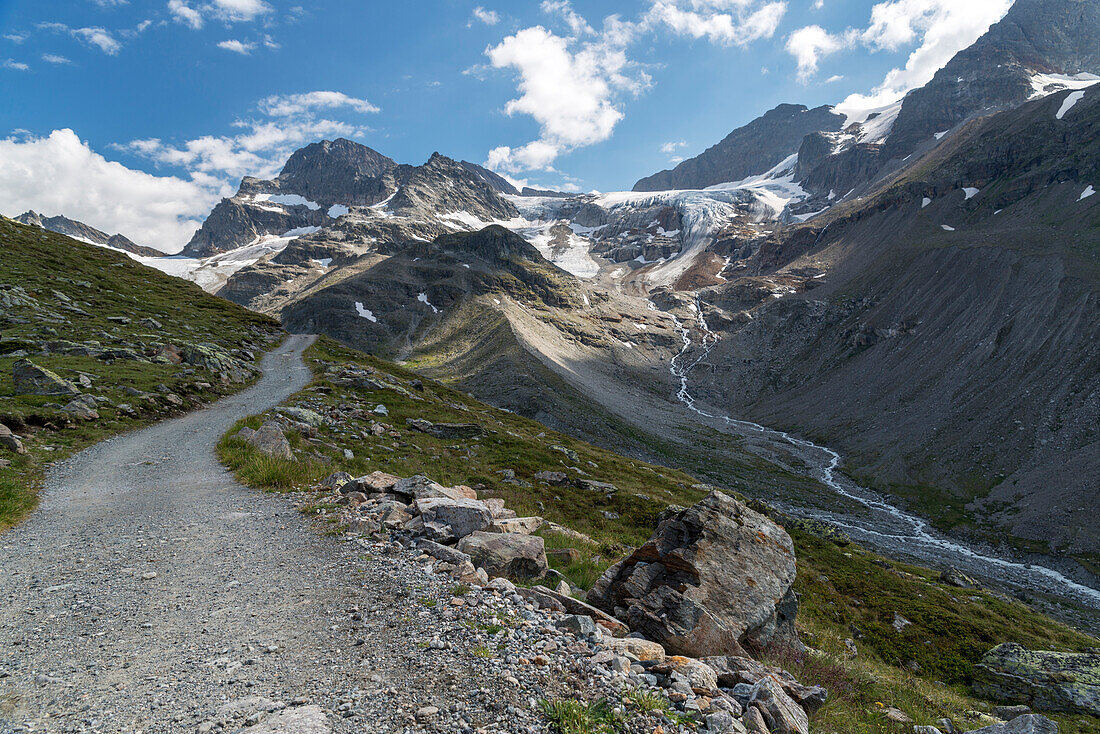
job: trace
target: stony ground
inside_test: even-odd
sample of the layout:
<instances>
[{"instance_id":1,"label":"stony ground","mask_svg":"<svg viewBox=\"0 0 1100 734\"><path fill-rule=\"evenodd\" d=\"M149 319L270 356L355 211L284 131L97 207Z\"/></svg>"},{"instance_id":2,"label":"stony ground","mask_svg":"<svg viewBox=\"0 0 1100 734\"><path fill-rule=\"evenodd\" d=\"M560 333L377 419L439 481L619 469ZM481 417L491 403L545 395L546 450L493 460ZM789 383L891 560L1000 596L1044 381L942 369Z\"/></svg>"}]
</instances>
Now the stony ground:
<instances>
[{"instance_id":1,"label":"stony ground","mask_svg":"<svg viewBox=\"0 0 1100 734\"><path fill-rule=\"evenodd\" d=\"M610 673L584 661L593 644L558 630L551 619L505 591L458 588L448 576L432 574L429 560L395 543L337 539L314 531L289 496L261 494L237 484L215 459L213 445L237 418L265 410L305 386L310 376L299 356L309 339L294 336L263 360L265 376L257 385L208 409L102 443L53 470L37 513L0 540L0 731L174 732L232 731L251 723L251 732L398 731L538 731L537 701L609 681Z\"/></svg>"}]
</instances>

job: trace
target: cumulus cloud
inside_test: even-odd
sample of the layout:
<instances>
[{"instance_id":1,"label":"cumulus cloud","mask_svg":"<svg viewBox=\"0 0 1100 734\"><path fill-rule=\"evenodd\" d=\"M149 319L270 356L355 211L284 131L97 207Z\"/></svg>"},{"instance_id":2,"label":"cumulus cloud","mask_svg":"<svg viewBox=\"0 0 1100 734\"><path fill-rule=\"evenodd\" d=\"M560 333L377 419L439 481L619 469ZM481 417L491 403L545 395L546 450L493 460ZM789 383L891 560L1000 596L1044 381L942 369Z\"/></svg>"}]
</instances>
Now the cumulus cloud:
<instances>
[{"instance_id":1,"label":"cumulus cloud","mask_svg":"<svg viewBox=\"0 0 1100 734\"><path fill-rule=\"evenodd\" d=\"M130 169L95 152L70 129L55 130L48 137L0 140L0 198L8 215L15 216L30 208L48 215L64 214L111 233L120 232L137 242L175 252L183 246L220 196L225 192L172 176L161 177Z\"/></svg>"},{"instance_id":2,"label":"cumulus cloud","mask_svg":"<svg viewBox=\"0 0 1100 734\"><path fill-rule=\"evenodd\" d=\"M503 108L507 115L528 115L540 126L538 139L517 147L500 145L489 152L486 165L503 171L552 170L553 161L563 153L607 140L624 116L622 108L625 98L643 93L653 82L642 65L628 58L627 49L647 34L671 31L675 34L726 45L741 45L772 36L788 5L775 0L650 0L638 18L628 21L614 14L603 19L602 27L594 27L572 7L570 0L543 0L539 8L552 19L554 27L564 28L568 33L559 33L540 25L524 28L486 50L490 68L514 71L519 95ZM481 77L487 67L475 66L463 72Z\"/></svg>"},{"instance_id":3,"label":"cumulus cloud","mask_svg":"<svg viewBox=\"0 0 1100 734\"><path fill-rule=\"evenodd\" d=\"M243 55L249 55L255 48L255 44L250 42L245 42L235 39L231 39L217 43L219 48Z\"/></svg>"},{"instance_id":4,"label":"cumulus cloud","mask_svg":"<svg viewBox=\"0 0 1100 734\"><path fill-rule=\"evenodd\" d=\"M203 136L176 144L153 138L136 140L119 147L163 165L176 166L190 171L193 177L204 176L219 182L234 181L245 175L268 177L275 175L292 152L304 144L324 138L365 136L369 129L357 124L319 117L317 113L332 111L342 108L361 114L377 112L378 108L367 101L334 91L315 91L301 94L271 96L260 101L256 108L261 118L235 121L232 125L240 131L229 136Z\"/></svg>"},{"instance_id":5,"label":"cumulus cloud","mask_svg":"<svg viewBox=\"0 0 1100 734\"><path fill-rule=\"evenodd\" d=\"M678 141L673 141L667 142L661 145L661 152L670 155L674 153L678 150L687 146L687 142L682 140Z\"/></svg>"},{"instance_id":6,"label":"cumulus cloud","mask_svg":"<svg viewBox=\"0 0 1100 734\"><path fill-rule=\"evenodd\" d=\"M9 33L3 35L3 38L17 44L21 44L28 38L28 34L24 33Z\"/></svg>"},{"instance_id":7,"label":"cumulus cloud","mask_svg":"<svg viewBox=\"0 0 1100 734\"><path fill-rule=\"evenodd\" d=\"M55 54L46 53L41 56L42 60L52 64L59 65L72 64L71 60L63 56Z\"/></svg>"},{"instance_id":8,"label":"cumulus cloud","mask_svg":"<svg viewBox=\"0 0 1100 734\"><path fill-rule=\"evenodd\" d=\"M202 28L204 24L204 20L202 14L188 5L184 0L169 0L168 5L169 11L177 21L195 30Z\"/></svg>"},{"instance_id":9,"label":"cumulus cloud","mask_svg":"<svg viewBox=\"0 0 1100 734\"><path fill-rule=\"evenodd\" d=\"M901 98L907 91L925 84L956 53L971 44L1007 12L1013 0L972 0L962 3L951 0L887 0L873 5L867 27L832 33L813 25L797 29L787 38L786 49L797 61L799 78L805 82L815 73L822 57L859 44L873 51L883 50L892 51L918 44L907 58L905 66L891 69L882 82L867 95L853 94L837 107L840 112L852 112L884 106Z\"/></svg>"},{"instance_id":10,"label":"cumulus cloud","mask_svg":"<svg viewBox=\"0 0 1100 734\"><path fill-rule=\"evenodd\" d=\"M274 95L261 100L257 107L265 114L282 117L314 112L321 109L332 109L347 107L362 114L377 113L380 109L365 99L358 98L334 91L314 91L309 93L285 95Z\"/></svg>"},{"instance_id":11,"label":"cumulus cloud","mask_svg":"<svg viewBox=\"0 0 1100 734\"><path fill-rule=\"evenodd\" d=\"M466 25L471 26L475 20L489 26L496 25L500 20L499 14L495 11L486 9L480 6L476 6L472 12L472 20Z\"/></svg>"},{"instance_id":12,"label":"cumulus cloud","mask_svg":"<svg viewBox=\"0 0 1100 734\"><path fill-rule=\"evenodd\" d=\"M592 41L581 42L574 38L558 36L540 25L517 32L486 52L493 68L514 70L518 77L519 96L506 103L505 112L509 115L521 114L531 116L540 126L540 138L518 148L501 146L490 151L488 162L491 167L512 171L531 169L549 170L554 159L563 152L608 139L623 114L616 104L616 96L625 93L637 93L650 83L647 76L630 74L630 65L621 46L612 39L602 36Z\"/></svg>"},{"instance_id":13,"label":"cumulus cloud","mask_svg":"<svg viewBox=\"0 0 1100 734\"><path fill-rule=\"evenodd\" d=\"M114 38L109 31L101 27L92 27L72 28L61 22L42 22L35 25L38 29L67 34L88 45L99 49L108 55L115 55L122 49L122 44Z\"/></svg>"},{"instance_id":14,"label":"cumulus cloud","mask_svg":"<svg viewBox=\"0 0 1100 734\"><path fill-rule=\"evenodd\" d=\"M28 64L9 58L0 63L0 67L10 70L21 71L28 71L30 67Z\"/></svg>"},{"instance_id":15,"label":"cumulus cloud","mask_svg":"<svg viewBox=\"0 0 1100 734\"><path fill-rule=\"evenodd\" d=\"M840 34L832 34L816 24L800 28L792 33L786 41L785 48L797 60L797 77L804 84L817 72L819 59L855 44L859 34L850 30Z\"/></svg>"},{"instance_id":16,"label":"cumulus cloud","mask_svg":"<svg viewBox=\"0 0 1100 734\"><path fill-rule=\"evenodd\" d=\"M704 38L715 43L744 46L756 40L772 37L787 9L787 3L776 1L760 3L753 0L655 0L645 18L645 24L650 27L663 24L676 33L696 38Z\"/></svg>"},{"instance_id":17,"label":"cumulus cloud","mask_svg":"<svg viewBox=\"0 0 1100 734\"><path fill-rule=\"evenodd\" d=\"M194 6L186 0L169 0L167 4L169 11L177 21L193 29L201 29L206 20L212 18L226 23L251 22L264 15L272 12L273 8L263 0L216 0Z\"/></svg>"}]
</instances>

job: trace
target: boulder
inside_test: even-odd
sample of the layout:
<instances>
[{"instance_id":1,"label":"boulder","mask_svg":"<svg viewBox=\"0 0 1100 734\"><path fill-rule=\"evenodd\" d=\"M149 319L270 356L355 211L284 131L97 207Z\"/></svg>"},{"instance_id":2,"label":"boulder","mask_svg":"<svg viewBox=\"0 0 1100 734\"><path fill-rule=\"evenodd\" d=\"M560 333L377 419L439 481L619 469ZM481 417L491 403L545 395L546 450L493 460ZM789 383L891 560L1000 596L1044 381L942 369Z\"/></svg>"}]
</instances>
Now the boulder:
<instances>
[{"instance_id":1,"label":"boulder","mask_svg":"<svg viewBox=\"0 0 1100 734\"><path fill-rule=\"evenodd\" d=\"M321 482L321 486L327 489L338 489L352 481L352 477L348 473L340 471L342 472L336 472L328 476Z\"/></svg>"},{"instance_id":2,"label":"boulder","mask_svg":"<svg viewBox=\"0 0 1100 734\"><path fill-rule=\"evenodd\" d=\"M388 491L398 495L408 497L410 501L423 499L440 498L459 500L467 499L465 493L460 490L444 487L423 475L416 475L411 477L398 480Z\"/></svg>"},{"instance_id":3,"label":"boulder","mask_svg":"<svg viewBox=\"0 0 1100 734\"><path fill-rule=\"evenodd\" d=\"M327 718L321 708L315 705L307 705L282 710L272 714L253 727L246 729L251 734L331 734L332 730Z\"/></svg>"},{"instance_id":4,"label":"boulder","mask_svg":"<svg viewBox=\"0 0 1100 734\"><path fill-rule=\"evenodd\" d=\"M1016 718L1006 723L999 723L970 731L969 734L1058 734L1059 729L1057 723L1045 717L1034 714L1027 714Z\"/></svg>"},{"instance_id":5,"label":"boulder","mask_svg":"<svg viewBox=\"0 0 1100 734\"><path fill-rule=\"evenodd\" d=\"M474 532L462 538L458 545L459 550L470 555L475 565L483 567L492 576L505 576L522 579L540 578L546 574L547 568L543 539L537 536L480 532Z\"/></svg>"},{"instance_id":6,"label":"boulder","mask_svg":"<svg viewBox=\"0 0 1100 734\"><path fill-rule=\"evenodd\" d=\"M81 420L95 420L100 417L96 407L96 401L91 395L79 395L61 408L61 412L65 413Z\"/></svg>"},{"instance_id":7,"label":"boulder","mask_svg":"<svg viewBox=\"0 0 1100 734\"><path fill-rule=\"evenodd\" d=\"M53 372L26 359L21 359L13 364L12 370L15 395L79 395L79 390L70 382L63 379Z\"/></svg>"},{"instance_id":8,"label":"boulder","mask_svg":"<svg viewBox=\"0 0 1100 734\"><path fill-rule=\"evenodd\" d=\"M295 421L309 426L313 428L318 428L324 424L324 419L320 414L308 409L297 407L285 407L281 406L275 408L274 411Z\"/></svg>"},{"instance_id":9,"label":"boulder","mask_svg":"<svg viewBox=\"0 0 1100 734\"><path fill-rule=\"evenodd\" d=\"M760 711L754 707L750 707L745 712L742 721L746 729L749 734L770 734L769 730Z\"/></svg>"},{"instance_id":10,"label":"boulder","mask_svg":"<svg viewBox=\"0 0 1100 734\"><path fill-rule=\"evenodd\" d=\"M453 548L428 540L421 540L417 547L425 553L438 560L458 565L471 560L470 556Z\"/></svg>"},{"instance_id":11,"label":"boulder","mask_svg":"<svg viewBox=\"0 0 1100 734\"><path fill-rule=\"evenodd\" d=\"M368 494L380 492L389 492L400 480L399 478L390 474L379 471L375 471L368 475L356 478L346 485L348 491L361 491Z\"/></svg>"},{"instance_id":12,"label":"boulder","mask_svg":"<svg viewBox=\"0 0 1100 734\"><path fill-rule=\"evenodd\" d=\"M746 656L746 648L761 652L770 645L801 647L794 628L797 601L792 587L795 577L794 545L786 532L768 518L727 495L715 491L693 507L664 514L652 538L628 557L609 568L588 593L588 601L598 608L613 613L648 638L661 642L670 653L696 657L719 654Z\"/></svg>"},{"instance_id":13,"label":"boulder","mask_svg":"<svg viewBox=\"0 0 1100 734\"><path fill-rule=\"evenodd\" d=\"M539 471L533 475L534 481L543 482L552 485L561 486L569 483L568 475L564 472L558 471Z\"/></svg>"},{"instance_id":14,"label":"boulder","mask_svg":"<svg viewBox=\"0 0 1100 734\"><path fill-rule=\"evenodd\" d=\"M508 509L504 506L504 500L499 498L486 498L483 501L490 510L494 519L508 519L516 517L516 513Z\"/></svg>"},{"instance_id":15,"label":"boulder","mask_svg":"<svg viewBox=\"0 0 1100 734\"><path fill-rule=\"evenodd\" d=\"M1080 713L1100 716L1100 653L1073 653L1049 651L1032 651L1014 643L1004 643L987 652L975 667L973 688L978 695L1000 701L1025 704L1040 710Z\"/></svg>"},{"instance_id":16,"label":"boulder","mask_svg":"<svg viewBox=\"0 0 1100 734\"><path fill-rule=\"evenodd\" d=\"M724 688L732 688L739 684L754 685L763 678L770 676L779 682L785 692L810 715L820 709L827 700L827 690L820 686L807 686L802 684L789 673L779 668L767 665L751 658L732 656L710 656L702 659L715 670L718 676L719 685Z\"/></svg>"},{"instance_id":17,"label":"boulder","mask_svg":"<svg viewBox=\"0 0 1100 734\"><path fill-rule=\"evenodd\" d=\"M19 437L14 434L7 426L0 424L0 445L12 451L17 454L26 454L27 452Z\"/></svg>"},{"instance_id":18,"label":"boulder","mask_svg":"<svg viewBox=\"0 0 1100 734\"><path fill-rule=\"evenodd\" d=\"M771 734L809 734L809 722L806 712L792 699L784 691L779 681L768 675L755 684L750 695L750 706L759 710Z\"/></svg>"},{"instance_id":19,"label":"boulder","mask_svg":"<svg viewBox=\"0 0 1100 734\"><path fill-rule=\"evenodd\" d=\"M415 505L423 521L423 531L428 538L443 543L452 542L488 527L492 519L488 508L481 502L464 498L454 499L443 497L432 497L416 500Z\"/></svg>"},{"instance_id":20,"label":"boulder","mask_svg":"<svg viewBox=\"0 0 1100 734\"><path fill-rule=\"evenodd\" d=\"M246 437L245 441L261 452L277 458L292 459L293 455L290 445L281 428L275 422L267 421L258 430Z\"/></svg>"},{"instance_id":21,"label":"boulder","mask_svg":"<svg viewBox=\"0 0 1100 734\"><path fill-rule=\"evenodd\" d=\"M959 588L977 589L981 587L979 582L957 569L953 568L949 568L942 571L939 576L939 580L945 584Z\"/></svg>"},{"instance_id":22,"label":"boulder","mask_svg":"<svg viewBox=\"0 0 1100 734\"><path fill-rule=\"evenodd\" d=\"M632 655L641 661L648 661L661 662L667 657L664 648L658 643L642 639L630 637L622 638L606 638L603 643L607 648L619 655Z\"/></svg>"},{"instance_id":23,"label":"boulder","mask_svg":"<svg viewBox=\"0 0 1100 734\"><path fill-rule=\"evenodd\" d=\"M501 533L515 533L529 535L538 531L542 526L544 522L543 518L537 517L530 517L503 519L498 519L493 521L489 528L490 531Z\"/></svg>"},{"instance_id":24,"label":"boulder","mask_svg":"<svg viewBox=\"0 0 1100 734\"><path fill-rule=\"evenodd\" d=\"M436 423L423 419L411 419L406 419L406 424L413 429L441 439L452 439L471 438L486 435L488 432L481 425L468 423Z\"/></svg>"},{"instance_id":25,"label":"boulder","mask_svg":"<svg viewBox=\"0 0 1100 734\"><path fill-rule=\"evenodd\" d=\"M717 674L710 666L699 660L681 656L667 656L661 662L651 668L651 672L667 675L674 673L684 676L693 690L697 689L709 692L715 691L718 687Z\"/></svg>"},{"instance_id":26,"label":"boulder","mask_svg":"<svg viewBox=\"0 0 1100 734\"><path fill-rule=\"evenodd\" d=\"M547 551L548 559L556 561L561 564L568 565L580 562L582 557L579 551L572 548L551 549Z\"/></svg>"}]
</instances>

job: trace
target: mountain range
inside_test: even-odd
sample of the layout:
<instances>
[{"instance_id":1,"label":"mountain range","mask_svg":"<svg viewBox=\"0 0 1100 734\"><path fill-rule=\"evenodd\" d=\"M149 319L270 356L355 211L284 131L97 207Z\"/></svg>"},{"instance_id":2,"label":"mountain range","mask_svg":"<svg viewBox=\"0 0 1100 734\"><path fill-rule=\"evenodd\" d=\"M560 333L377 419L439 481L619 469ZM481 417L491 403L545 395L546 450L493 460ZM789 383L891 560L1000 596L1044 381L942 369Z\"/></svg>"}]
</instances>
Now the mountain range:
<instances>
[{"instance_id":1,"label":"mountain range","mask_svg":"<svg viewBox=\"0 0 1100 734\"><path fill-rule=\"evenodd\" d=\"M574 195L523 189L481 166L435 154L421 165L401 164L368 147L343 139L313 143L294 153L274 180L244 178L236 194L219 202L182 253L195 261L189 276L234 302L280 317L289 329L327 334L461 387L491 403L623 452L673 465L688 465L796 511L851 520L856 514L833 489L832 449L846 478L952 533L1006 546L1006 552L1052 554L1079 576L1092 579L1100 543L1091 520L1100 509L1094 477L1100 474L1100 310L1100 95L1100 4L1075 0L1019 0L1002 20L946 64L927 85L880 109L842 114L830 106L779 105L692 159L638 181L631 191ZM790 473L790 482L763 486L750 482L743 450Z\"/></svg>"}]
</instances>

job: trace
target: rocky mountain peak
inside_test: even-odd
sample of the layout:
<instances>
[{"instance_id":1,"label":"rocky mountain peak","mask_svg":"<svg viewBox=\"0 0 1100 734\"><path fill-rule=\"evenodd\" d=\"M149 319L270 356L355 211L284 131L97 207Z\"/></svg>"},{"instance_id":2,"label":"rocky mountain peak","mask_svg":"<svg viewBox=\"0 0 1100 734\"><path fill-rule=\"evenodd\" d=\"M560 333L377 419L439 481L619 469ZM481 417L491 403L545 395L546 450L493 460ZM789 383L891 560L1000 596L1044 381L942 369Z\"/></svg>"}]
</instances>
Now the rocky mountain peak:
<instances>
[{"instance_id":1,"label":"rocky mountain peak","mask_svg":"<svg viewBox=\"0 0 1100 734\"><path fill-rule=\"evenodd\" d=\"M434 248L446 252L471 254L490 263L499 263L518 260L524 260L532 262L547 262L538 250L526 240L514 232L500 225L492 225L475 232L456 233L438 238L433 244Z\"/></svg>"},{"instance_id":2,"label":"rocky mountain peak","mask_svg":"<svg viewBox=\"0 0 1100 734\"><path fill-rule=\"evenodd\" d=\"M390 201L390 210L405 216L444 216L455 213L482 221L517 218L518 209L501 196L491 178L494 174L473 164L460 162L438 153L434 153L426 163L418 167L404 167L396 174L401 186Z\"/></svg>"},{"instance_id":3,"label":"rocky mountain peak","mask_svg":"<svg viewBox=\"0 0 1100 734\"><path fill-rule=\"evenodd\" d=\"M279 190L300 195L307 199L326 204L369 205L383 198L387 188L383 178L397 167L397 162L367 146L342 138L332 141L324 140L306 146L294 152L287 161L276 180Z\"/></svg>"},{"instance_id":4,"label":"rocky mountain peak","mask_svg":"<svg viewBox=\"0 0 1100 734\"><path fill-rule=\"evenodd\" d=\"M697 156L684 161L671 170L666 170L640 180L633 187L633 191L650 191L703 188L720 183L739 180L748 176L765 172L796 151L803 137L811 132L839 130L845 119L828 106L809 109L804 105L783 103L747 124L734 130L721 141Z\"/></svg>"},{"instance_id":5,"label":"rocky mountain peak","mask_svg":"<svg viewBox=\"0 0 1100 734\"><path fill-rule=\"evenodd\" d=\"M885 158L901 158L912 152L918 144L939 132L948 130L971 116L1016 106L1037 93L1053 91L1037 89L1034 74L1100 74L1100 3L1080 0L1018 0L1001 20L993 25L974 44L955 55L926 86L912 91L906 97L885 146Z\"/></svg>"},{"instance_id":6,"label":"rocky mountain peak","mask_svg":"<svg viewBox=\"0 0 1100 734\"><path fill-rule=\"evenodd\" d=\"M121 234L110 235L82 222L74 220L62 215L52 216L45 216L31 209L15 218L17 222L65 235L92 244L110 247L142 256L151 257L163 256L165 252L136 244Z\"/></svg>"}]
</instances>

